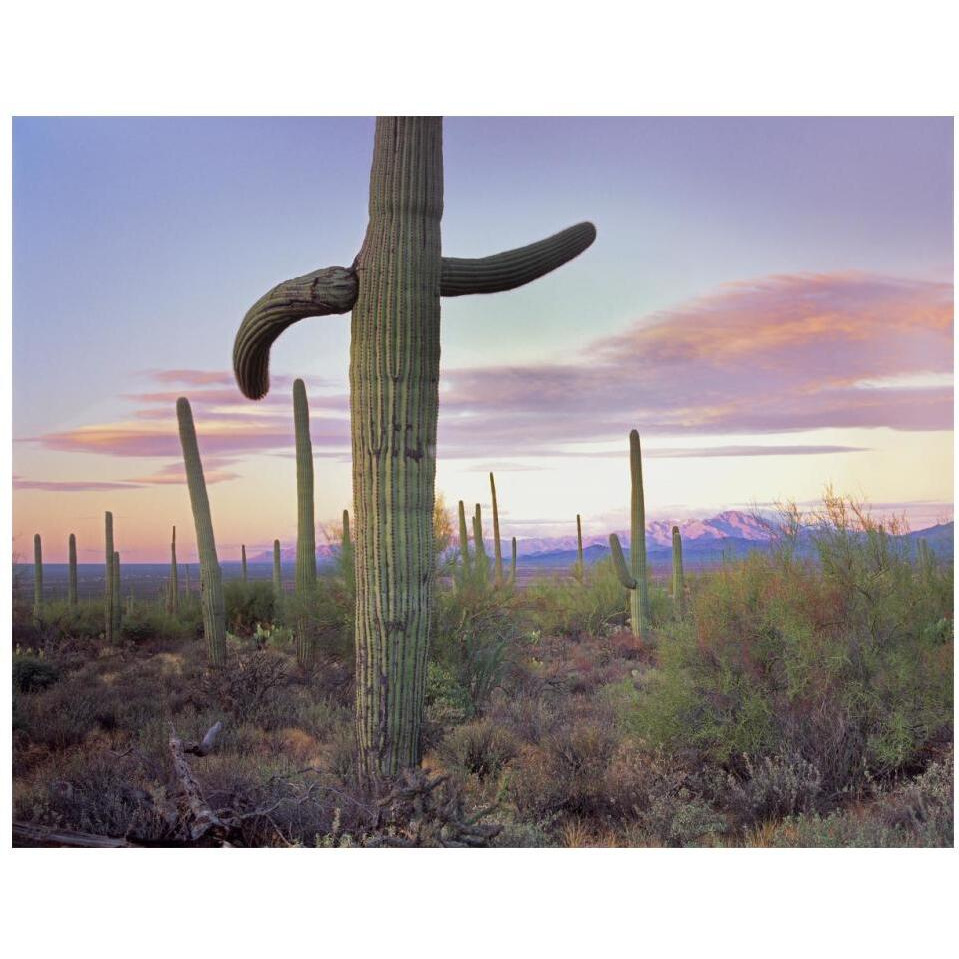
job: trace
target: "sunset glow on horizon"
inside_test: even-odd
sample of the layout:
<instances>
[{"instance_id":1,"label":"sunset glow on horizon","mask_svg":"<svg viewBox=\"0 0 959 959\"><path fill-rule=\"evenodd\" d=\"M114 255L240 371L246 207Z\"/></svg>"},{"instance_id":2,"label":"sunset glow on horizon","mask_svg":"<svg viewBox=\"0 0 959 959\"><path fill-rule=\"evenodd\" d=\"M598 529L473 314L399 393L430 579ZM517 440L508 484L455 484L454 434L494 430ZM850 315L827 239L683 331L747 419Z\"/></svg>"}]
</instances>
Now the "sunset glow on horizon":
<instances>
[{"instance_id":1,"label":"sunset glow on horizon","mask_svg":"<svg viewBox=\"0 0 959 959\"><path fill-rule=\"evenodd\" d=\"M791 500L813 505L827 485L907 518L914 529L952 519L953 457L952 120L948 119L450 119L445 124L444 254L474 256L518 245L587 218L597 225L597 243L564 269L512 294L444 300L437 485L447 504L489 502L488 471L495 470L504 537L569 535L580 512L588 537L623 528L628 490L626 435L635 426L642 436L648 518L675 520ZM114 512L117 547L126 562L164 562L174 524L184 563L197 559L173 406L185 394L193 408L222 562L268 551L275 537L292 546L296 525L291 386L295 376L307 381L316 467L317 522L332 525L350 504L349 316L306 319L286 332L273 349L269 396L256 403L243 399L229 370L233 339L247 306L279 280L331 264L349 265L363 236L373 123L368 119L25 119L14 122L14 554L25 560L39 531L48 562L65 562L68 534L76 532L80 562L102 562L103 512Z\"/></svg>"}]
</instances>

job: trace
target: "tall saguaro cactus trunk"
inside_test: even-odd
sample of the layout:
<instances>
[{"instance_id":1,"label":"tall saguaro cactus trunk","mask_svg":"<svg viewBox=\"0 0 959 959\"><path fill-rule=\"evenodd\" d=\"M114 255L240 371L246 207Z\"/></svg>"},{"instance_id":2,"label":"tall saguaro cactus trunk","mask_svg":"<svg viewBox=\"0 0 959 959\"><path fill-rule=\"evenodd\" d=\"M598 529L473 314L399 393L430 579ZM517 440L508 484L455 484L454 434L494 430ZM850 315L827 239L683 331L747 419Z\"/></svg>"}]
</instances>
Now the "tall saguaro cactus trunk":
<instances>
[{"instance_id":1,"label":"tall saguaro cactus trunk","mask_svg":"<svg viewBox=\"0 0 959 959\"><path fill-rule=\"evenodd\" d=\"M35 623L39 623L41 618L43 601L42 597L43 589L43 572L41 536L38 532L34 537L34 594L33 617Z\"/></svg>"},{"instance_id":2,"label":"tall saguaro cactus trunk","mask_svg":"<svg viewBox=\"0 0 959 959\"><path fill-rule=\"evenodd\" d=\"M201 607L210 664L215 667L223 666L226 655L226 620L221 571L217 555L211 513L190 404L184 396L177 399L177 412L180 438L195 527L200 564Z\"/></svg>"},{"instance_id":3,"label":"tall saguaro cactus trunk","mask_svg":"<svg viewBox=\"0 0 959 959\"><path fill-rule=\"evenodd\" d=\"M68 546L68 559L69 563L68 586L68 605L73 606L78 605L78 588L76 534L71 533L69 537Z\"/></svg>"},{"instance_id":4,"label":"tall saguaro cactus trunk","mask_svg":"<svg viewBox=\"0 0 959 959\"><path fill-rule=\"evenodd\" d=\"M108 510L105 514L105 572L106 576L105 587L105 639L108 644L112 643L116 637L114 635L115 622L113 581L114 577L114 571L113 556L114 552L113 533L113 515Z\"/></svg>"},{"instance_id":5,"label":"tall saguaro cactus trunk","mask_svg":"<svg viewBox=\"0 0 959 959\"><path fill-rule=\"evenodd\" d=\"M274 595L278 600L282 595L282 579L281 556L281 549L280 542L277 538L273 544L273 583Z\"/></svg>"},{"instance_id":6,"label":"tall saguaro cactus trunk","mask_svg":"<svg viewBox=\"0 0 959 959\"><path fill-rule=\"evenodd\" d=\"M433 518L440 345L441 218L443 210L442 130L440 118L406 117L377 120L370 184L369 224L355 267L359 289L352 315L350 363L356 582L357 727L361 776L369 781L391 776L418 763L432 601L434 558Z\"/></svg>"},{"instance_id":7,"label":"tall saguaro cactus trunk","mask_svg":"<svg viewBox=\"0 0 959 959\"><path fill-rule=\"evenodd\" d=\"M585 578L585 567L583 546L581 517L578 513L576 518L577 534L577 559L576 576L582 582Z\"/></svg>"},{"instance_id":8,"label":"tall saguaro cactus trunk","mask_svg":"<svg viewBox=\"0 0 959 959\"><path fill-rule=\"evenodd\" d=\"M314 474L312 448L309 423L309 412L304 380L296 379L293 386L293 397L295 440L298 519L295 583L299 603L297 623L297 659L301 666L309 666L313 660L313 641L312 624L307 613L309 600L315 591L317 582L314 505Z\"/></svg>"},{"instance_id":9,"label":"tall saguaro cactus trunk","mask_svg":"<svg viewBox=\"0 0 959 959\"><path fill-rule=\"evenodd\" d=\"M649 606L648 583L646 566L645 517L645 509L640 440L638 431L634 429L629 435L630 453L631 493L630 508L630 563L632 574L637 584L636 588L630 592L630 605L633 634L640 637L647 628L649 621Z\"/></svg>"},{"instance_id":10,"label":"tall saguaro cactus trunk","mask_svg":"<svg viewBox=\"0 0 959 959\"><path fill-rule=\"evenodd\" d=\"M498 507L494 475L491 471L489 475L490 481L492 504L494 547L495 581L498 585L503 583L503 561L500 534Z\"/></svg>"},{"instance_id":11,"label":"tall saguaro cactus trunk","mask_svg":"<svg viewBox=\"0 0 959 959\"><path fill-rule=\"evenodd\" d=\"M682 540L678 526L673 525L672 530L672 589L674 606L678 615L682 612L684 599L684 576L682 552Z\"/></svg>"},{"instance_id":12,"label":"tall saguaro cactus trunk","mask_svg":"<svg viewBox=\"0 0 959 959\"><path fill-rule=\"evenodd\" d=\"M177 559L176 552L176 528L174 525L172 529L171 548L171 558L170 589L168 603L168 613L175 615L178 611L179 592Z\"/></svg>"},{"instance_id":13,"label":"tall saguaro cactus trunk","mask_svg":"<svg viewBox=\"0 0 959 959\"><path fill-rule=\"evenodd\" d=\"M241 545L241 555L242 577L243 584L248 584L248 572L247 557L245 545Z\"/></svg>"},{"instance_id":14,"label":"tall saguaro cactus trunk","mask_svg":"<svg viewBox=\"0 0 959 959\"><path fill-rule=\"evenodd\" d=\"M487 293L516 288L548 273L585 250L596 238L594 225L584 222L526 247L478 259L442 257L440 227L443 204L442 122L432 117L378 117L370 182L369 222L363 245L351 268L331 267L283 282L260 298L245 315L234 344L234 371L243 394L256 400L267 393L269 349L283 330L303 317L352 312L350 367L355 532L357 697L356 714L360 775L372 784L418 762L434 572L433 515L440 344L440 297Z\"/></svg>"}]
</instances>

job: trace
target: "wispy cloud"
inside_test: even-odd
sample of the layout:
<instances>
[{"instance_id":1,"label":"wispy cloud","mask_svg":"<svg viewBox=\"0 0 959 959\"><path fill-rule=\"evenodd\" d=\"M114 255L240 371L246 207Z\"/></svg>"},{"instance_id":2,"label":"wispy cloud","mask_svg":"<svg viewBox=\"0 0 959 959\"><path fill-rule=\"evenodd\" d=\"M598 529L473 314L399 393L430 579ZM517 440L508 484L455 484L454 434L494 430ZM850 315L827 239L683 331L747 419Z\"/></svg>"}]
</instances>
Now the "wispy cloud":
<instances>
[{"instance_id":1,"label":"wispy cloud","mask_svg":"<svg viewBox=\"0 0 959 959\"><path fill-rule=\"evenodd\" d=\"M35 490L60 493L69 492L97 492L122 490L142 488L143 483L130 482L86 481L82 480L72 481L44 481L27 479L17 476L13 476L13 489L28 490Z\"/></svg>"},{"instance_id":2,"label":"wispy cloud","mask_svg":"<svg viewBox=\"0 0 959 959\"><path fill-rule=\"evenodd\" d=\"M723 434L778 434L823 428L886 427L905 430L935 430L952 428L952 286L945 284L854 273L780 275L726 286L694 302L643 318L618 335L593 341L574 362L445 369L441 385L439 456L516 462L527 457L612 455L589 448L619 439L634 426L645 436L717 437ZM273 376L272 394L257 404L242 399L229 371L180 370L152 371L150 380L160 388L126 395L135 406L125 421L50 433L30 439L48 449L126 457L158 457L172 460L155 473L111 488L182 481L181 452L173 409L177 396L186 391L195 410L200 450L209 465L208 482L226 481L238 475L225 467L250 454L289 454L293 448L290 376ZM349 397L314 377L310 398L315 455L342 458L349 450ZM860 452L862 447L781 443L664 447L645 445L648 457L724 457L785 456Z\"/></svg>"}]
</instances>

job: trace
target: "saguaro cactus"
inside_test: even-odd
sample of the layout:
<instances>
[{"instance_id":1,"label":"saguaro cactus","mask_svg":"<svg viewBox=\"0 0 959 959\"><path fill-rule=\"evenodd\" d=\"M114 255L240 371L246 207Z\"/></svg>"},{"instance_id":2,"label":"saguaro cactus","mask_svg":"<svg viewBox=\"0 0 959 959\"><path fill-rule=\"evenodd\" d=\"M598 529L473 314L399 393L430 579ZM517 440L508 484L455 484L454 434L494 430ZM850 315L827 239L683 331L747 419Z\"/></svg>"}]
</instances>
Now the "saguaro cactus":
<instances>
[{"instance_id":1,"label":"saguaro cactus","mask_svg":"<svg viewBox=\"0 0 959 959\"><path fill-rule=\"evenodd\" d=\"M112 601L113 617L113 631L115 639L119 640L122 623L121 576L120 567L120 552L114 552L113 555Z\"/></svg>"},{"instance_id":2,"label":"saguaro cactus","mask_svg":"<svg viewBox=\"0 0 959 959\"><path fill-rule=\"evenodd\" d=\"M494 475L491 471L489 475L490 481L492 504L494 545L495 583L500 584L503 580L503 564L500 534L498 508Z\"/></svg>"},{"instance_id":3,"label":"saguaro cactus","mask_svg":"<svg viewBox=\"0 0 959 959\"><path fill-rule=\"evenodd\" d=\"M583 545L582 534L581 517L578 513L576 517L577 535L577 564L575 574L576 578L582 582L585 577L585 569Z\"/></svg>"},{"instance_id":4,"label":"saguaro cactus","mask_svg":"<svg viewBox=\"0 0 959 959\"><path fill-rule=\"evenodd\" d=\"M107 644L113 643L114 637L115 615L114 610L114 592L113 587L114 571L113 556L114 552L113 533L113 515L108 510L105 514L105 637Z\"/></svg>"},{"instance_id":5,"label":"saguaro cactus","mask_svg":"<svg viewBox=\"0 0 959 959\"><path fill-rule=\"evenodd\" d=\"M461 559L464 575L468 575L471 569L471 564L469 548L469 537L464 503L461 499L458 503L459 537L459 546L461 555Z\"/></svg>"},{"instance_id":6,"label":"saguaro cactus","mask_svg":"<svg viewBox=\"0 0 959 959\"><path fill-rule=\"evenodd\" d=\"M179 592L177 559L176 552L176 528L174 524L172 528L171 549L171 558L170 589L168 603L168 612L175 615L178 611Z\"/></svg>"},{"instance_id":7,"label":"saguaro cactus","mask_svg":"<svg viewBox=\"0 0 959 959\"><path fill-rule=\"evenodd\" d=\"M440 339L440 297L513 289L551 271L586 249L596 236L593 224L583 223L529 247L477 260L442 257L440 223L443 207L442 122L434 117L378 118L370 181L369 223L361 250L350 268L332 267L281 283L253 305L241 324L234 347L234 368L242 393L256 400L267 393L269 346L284 329L303 317L353 311L350 367L356 567L357 732L360 774L371 782L418 763L435 566L433 520Z\"/></svg>"},{"instance_id":8,"label":"saguaro cactus","mask_svg":"<svg viewBox=\"0 0 959 959\"><path fill-rule=\"evenodd\" d=\"M486 552L483 532L481 508L480 504L476 504L473 519L474 551L474 560L476 569L482 581L487 581L489 570L489 560Z\"/></svg>"},{"instance_id":9,"label":"saguaro cactus","mask_svg":"<svg viewBox=\"0 0 959 959\"><path fill-rule=\"evenodd\" d=\"M517 541L515 535L511 541L512 550L511 563L511 570L510 581L512 585L516 585L517 561Z\"/></svg>"},{"instance_id":10,"label":"saguaro cactus","mask_svg":"<svg viewBox=\"0 0 959 959\"><path fill-rule=\"evenodd\" d=\"M242 582L243 581L245 585L248 581L248 574L247 557L245 545L241 545Z\"/></svg>"},{"instance_id":11,"label":"saguaro cactus","mask_svg":"<svg viewBox=\"0 0 959 959\"><path fill-rule=\"evenodd\" d=\"M273 545L273 587L275 596L279 598L282 594L281 548L279 539L275 539Z\"/></svg>"},{"instance_id":12,"label":"saguaro cactus","mask_svg":"<svg viewBox=\"0 0 959 959\"><path fill-rule=\"evenodd\" d=\"M78 588L76 535L72 532L69 536L68 547L68 560L69 564L68 583L68 604L72 606L78 605Z\"/></svg>"},{"instance_id":13,"label":"saguaro cactus","mask_svg":"<svg viewBox=\"0 0 959 959\"><path fill-rule=\"evenodd\" d=\"M43 574L42 551L41 537L38 532L34 537L34 594L33 617L35 622L39 623L42 614L43 596Z\"/></svg>"},{"instance_id":14,"label":"saguaro cactus","mask_svg":"<svg viewBox=\"0 0 959 959\"><path fill-rule=\"evenodd\" d=\"M314 504L314 474L309 421L309 412L304 380L298 378L293 385L293 399L295 438L298 520L295 583L300 612L297 623L297 659L301 665L306 666L313 661L313 640L311 624L305 608L317 585Z\"/></svg>"},{"instance_id":15,"label":"saguaro cactus","mask_svg":"<svg viewBox=\"0 0 959 959\"><path fill-rule=\"evenodd\" d=\"M221 571L217 556L211 513L190 404L184 396L177 399L177 412L180 438L194 520L200 564L201 607L210 664L216 668L225 662L226 642L225 608Z\"/></svg>"},{"instance_id":16,"label":"saguaro cactus","mask_svg":"<svg viewBox=\"0 0 959 959\"><path fill-rule=\"evenodd\" d=\"M629 591L630 601L631 627L634 636L640 637L648 626L649 618L648 582L646 569L645 512L640 442L638 433L634 428L629 435L631 484L630 511L630 562L628 568L617 535L611 534L610 541L615 567L622 584Z\"/></svg>"},{"instance_id":17,"label":"saguaro cactus","mask_svg":"<svg viewBox=\"0 0 959 959\"><path fill-rule=\"evenodd\" d=\"M684 599L684 576L682 552L682 541L679 527L674 525L672 529L672 585L673 599L677 613L682 611Z\"/></svg>"}]
</instances>

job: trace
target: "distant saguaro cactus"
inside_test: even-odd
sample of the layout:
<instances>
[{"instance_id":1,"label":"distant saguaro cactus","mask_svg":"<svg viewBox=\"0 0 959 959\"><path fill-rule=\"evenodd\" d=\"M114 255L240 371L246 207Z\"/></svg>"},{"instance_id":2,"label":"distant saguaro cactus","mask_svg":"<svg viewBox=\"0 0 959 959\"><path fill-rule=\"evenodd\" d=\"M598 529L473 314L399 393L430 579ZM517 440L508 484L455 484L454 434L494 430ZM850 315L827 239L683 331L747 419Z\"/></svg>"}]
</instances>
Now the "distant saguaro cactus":
<instances>
[{"instance_id":1,"label":"distant saguaro cactus","mask_svg":"<svg viewBox=\"0 0 959 959\"><path fill-rule=\"evenodd\" d=\"M356 562L356 719L360 774L367 783L418 764L435 570L433 518L437 421L439 394L440 297L492 292L516 288L553 270L585 250L595 239L595 227L585 222L528 247L477 260L442 257L440 229L443 204L442 120L436 117L382 117L377 120L370 183L368 229L362 246L351 268L331 267L277 285L247 311L234 345L234 368L242 393L256 400L267 393L269 347L281 332L300 318L353 311L350 371Z\"/></svg>"},{"instance_id":2,"label":"distant saguaro cactus","mask_svg":"<svg viewBox=\"0 0 959 959\"><path fill-rule=\"evenodd\" d=\"M114 615L113 626L114 638L119 640L123 613L121 595L121 576L120 553L115 551L113 555L113 569L112 588L113 594L112 601L113 617Z\"/></svg>"},{"instance_id":3,"label":"distant saguaro cactus","mask_svg":"<svg viewBox=\"0 0 959 959\"><path fill-rule=\"evenodd\" d=\"M42 614L43 598L43 570L41 537L38 532L34 537L34 593L33 616L35 622L39 623Z\"/></svg>"},{"instance_id":4,"label":"distant saguaro cactus","mask_svg":"<svg viewBox=\"0 0 959 959\"><path fill-rule=\"evenodd\" d=\"M281 597L283 592L282 583L281 558L281 549L279 540L275 539L273 545L273 585L274 593L277 598Z\"/></svg>"},{"instance_id":5,"label":"distant saguaro cactus","mask_svg":"<svg viewBox=\"0 0 959 959\"><path fill-rule=\"evenodd\" d=\"M469 547L469 536L466 518L464 501L460 500L458 504L459 536L459 546L463 571L465 576L469 574L471 566Z\"/></svg>"},{"instance_id":6,"label":"distant saguaro cactus","mask_svg":"<svg viewBox=\"0 0 959 959\"><path fill-rule=\"evenodd\" d=\"M682 550L682 541L679 527L674 525L672 529L672 585L673 599L677 613L682 611L684 599L684 576Z\"/></svg>"},{"instance_id":7,"label":"distant saguaro cactus","mask_svg":"<svg viewBox=\"0 0 959 959\"><path fill-rule=\"evenodd\" d=\"M514 536L511 541L512 550L510 584L515 585L516 584L517 564L517 538Z\"/></svg>"},{"instance_id":8,"label":"distant saguaro cactus","mask_svg":"<svg viewBox=\"0 0 959 959\"><path fill-rule=\"evenodd\" d=\"M475 566L480 579L484 582L488 581L489 567L489 561L485 547L480 504L476 504L473 519L474 549L474 556Z\"/></svg>"},{"instance_id":9,"label":"distant saguaro cactus","mask_svg":"<svg viewBox=\"0 0 959 959\"><path fill-rule=\"evenodd\" d=\"M113 515L108 510L105 514L105 572L106 576L105 587L105 638L108 645L114 641L115 616L114 609L114 591L113 587L114 571L113 556L114 552L113 533Z\"/></svg>"},{"instance_id":10,"label":"distant saguaro cactus","mask_svg":"<svg viewBox=\"0 0 959 959\"><path fill-rule=\"evenodd\" d=\"M629 591L630 601L631 628L634 636L641 637L649 624L649 605L647 572L646 568L645 515L643 483L640 441L638 433L634 428L629 435L631 484L630 511L630 562L628 568L616 533L610 535L610 544L617 574L623 586Z\"/></svg>"},{"instance_id":11,"label":"distant saguaro cactus","mask_svg":"<svg viewBox=\"0 0 959 959\"><path fill-rule=\"evenodd\" d=\"M217 555L210 507L190 404L184 396L177 399L177 412L180 438L195 527L200 564L201 607L210 664L215 667L223 666L226 654L226 638L225 609L221 571Z\"/></svg>"},{"instance_id":12,"label":"distant saguaro cactus","mask_svg":"<svg viewBox=\"0 0 959 959\"><path fill-rule=\"evenodd\" d=\"M500 535L499 517L495 482L494 475L491 471L489 475L491 491L493 522L494 548L495 576L495 581L498 585L503 582L503 562Z\"/></svg>"},{"instance_id":13,"label":"distant saguaro cactus","mask_svg":"<svg viewBox=\"0 0 959 959\"><path fill-rule=\"evenodd\" d=\"M242 582L243 581L245 585L248 581L248 572L246 548L245 545L241 545Z\"/></svg>"},{"instance_id":14,"label":"distant saguaro cactus","mask_svg":"<svg viewBox=\"0 0 959 959\"><path fill-rule=\"evenodd\" d=\"M170 583L168 601L168 611L171 615L175 615L178 611L179 592L177 559L176 552L176 528L174 524L172 528L171 549L171 562Z\"/></svg>"},{"instance_id":15,"label":"distant saguaro cactus","mask_svg":"<svg viewBox=\"0 0 959 959\"><path fill-rule=\"evenodd\" d=\"M68 587L68 604L72 606L78 605L78 588L76 534L71 533L69 536L68 547L68 560L69 564Z\"/></svg>"},{"instance_id":16,"label":"distant saguaro cactus","mask_svg":"<svg viewBox=\"0 0 959 959\"><path fill-rule=\"evenodd\" d=\"M293 385L293 397L295 440L298 517L295 582L300 611L297 620L297 658L300 665L307 666L313 661L313 643L312 624L305 610L305 605L315 590L317 581L314 503L314 472L309 421L309 412L304 380L296 379Z\"/></svg>"},{"instance_id":17,"label":"distant saguaro cactus","mask_svg":"<svg viewBox=\"0 0 959 959\"><path fill-rule=\"evenodd\" d=\"M577 563L575 575L578 580L583 581L585 576L585 569L583 545L582 534L581 517L578 513L576 517L577 533Z\"/></svg>"}]
</instances>

